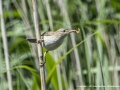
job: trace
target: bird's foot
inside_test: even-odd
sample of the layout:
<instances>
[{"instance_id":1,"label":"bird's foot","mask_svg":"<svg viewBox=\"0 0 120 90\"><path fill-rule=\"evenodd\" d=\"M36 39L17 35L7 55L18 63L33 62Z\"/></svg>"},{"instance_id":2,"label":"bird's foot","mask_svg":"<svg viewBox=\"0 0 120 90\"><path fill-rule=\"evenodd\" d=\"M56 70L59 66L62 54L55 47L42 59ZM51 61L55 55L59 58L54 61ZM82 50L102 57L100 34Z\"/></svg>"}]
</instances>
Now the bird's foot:
<instances>
[{"instance_id":1,"label":"bird's foot","mask_svg":"<svg viewBox=\"0 0 120 90\"><path fill-rule=\"evenodd\" d=\"M40 67L43 67L46 62L47 61L41 61L40 63Z\"/></svg>"},{"instance_id":2,"label":"bird's foot","mask_svg":"<svg viewBox=\"0 0 120 90\"><path fill-rule=\"evenodd\" d=\"M39 39L37 42L38 44L44 41L44 39Z\"/></svg>"}]
</instances>

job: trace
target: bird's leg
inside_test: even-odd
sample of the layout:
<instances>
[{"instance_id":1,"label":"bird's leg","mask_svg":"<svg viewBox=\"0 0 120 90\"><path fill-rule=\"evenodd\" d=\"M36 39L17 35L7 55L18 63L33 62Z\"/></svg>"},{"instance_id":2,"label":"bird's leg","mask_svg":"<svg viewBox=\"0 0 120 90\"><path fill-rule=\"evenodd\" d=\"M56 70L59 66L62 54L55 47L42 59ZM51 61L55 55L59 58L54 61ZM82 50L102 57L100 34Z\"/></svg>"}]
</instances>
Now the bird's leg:
<instances>
[{"instance_id":1,"label":"bird's leg","mask_svg":"<svg viewBox=\"0 0 120 90\"><path fill-rule=\"evenodd\" d=\"M46 55L48 52L47 50L45 53L44 51L44 57L46 63Z\"/></svg>"},{"instance_id":2,"label":"bird's leg","mask_svg":"<svg viewBox=\"0 0 120 90\"><path fill-rule=\"evenodd\" d=\"M49 52L47 51L45 52L44 53L44 58L45 58L47 53Z\"/></svg>"},{"instance_id":3,"label":"bird's leg","mask_svg":"<svg viewBox=\"0 0 120 90\"><path fill-rule=\"evenodd\" d=\"M44 61L40 61L40 66L42 67L46 62L46 55L48 52L47 50L44 54Z\"/></svg>"},{"instance_id":4,"label":"bird's leg","mask_svg":"<svg viewBox=\"0 0 120 90\"><path fill-rule=\"evenodd\" d=\"M40 62L39 60L40 64L39 62L40 67L44 66L45 62L46 63L43 59L42 61L43 57L42 55L40 58Z\"/></svg>"}]
</instances>

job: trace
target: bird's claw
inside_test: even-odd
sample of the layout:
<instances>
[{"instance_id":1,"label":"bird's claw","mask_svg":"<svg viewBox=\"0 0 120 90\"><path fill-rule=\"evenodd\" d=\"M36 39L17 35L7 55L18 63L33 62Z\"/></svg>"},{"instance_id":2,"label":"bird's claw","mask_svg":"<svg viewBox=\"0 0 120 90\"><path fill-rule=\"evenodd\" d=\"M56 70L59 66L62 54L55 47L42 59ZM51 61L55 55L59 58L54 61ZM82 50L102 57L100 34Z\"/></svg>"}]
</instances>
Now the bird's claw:
<instances>
[{"instance_id":1,"label":"bird's claw","mask_svg":"<svg viewBox=\"0 0 120 90\"><path fill-rule=\"evenodd\" d=\"M44 41L44 39L39 39L37 42L38 44Z\"/></svg>"},{"instance_id":2,"label":"bird's claw","mask_svg":"<svg viewBox=\"0 0 120 90\"><path fill-rule=\"evenodd\" d=\"M47 61L41 61L40 63L40 67L43 67L46 62Z\"/></svg>"}]
</instances>

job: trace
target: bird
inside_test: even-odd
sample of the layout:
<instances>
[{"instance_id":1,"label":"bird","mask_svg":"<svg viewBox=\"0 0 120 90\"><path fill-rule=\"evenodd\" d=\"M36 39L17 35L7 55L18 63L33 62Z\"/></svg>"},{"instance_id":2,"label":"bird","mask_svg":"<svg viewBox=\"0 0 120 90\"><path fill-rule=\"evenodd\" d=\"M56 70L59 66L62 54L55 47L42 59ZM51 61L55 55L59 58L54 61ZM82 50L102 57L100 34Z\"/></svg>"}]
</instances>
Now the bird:
<instances>
[{"instance_id":1,"label":"bird","mask_svg":"<svg viewBox=\"0 0 120 90\"><path fill-rule=\"evenodd\" d=\"M57 49L63 42L66 36L67 36L71 33L73 32L80 33L80 29L78 27L78 30L71 30L63 28L61 28L56 31L49 31L42 34L40 39L36 40L38 39L34 39L28 38L27 40L32 43L39 43L37 44L42 43L42 46L47 50L44 54L44 58L49 50L50 51ZM43 66L46 61L42 63L41 66Z\"/></svg>"},{"instance_id":2,"label":"bird","mask_svg":"<svg viewBox=\"0 0 120 90\"><path fill-rule=\"evenodd\" d=\"M56 31L50 31L46 32L41 35L41 40L40 38L37 42L37 39L27 39L29 42L34 43L38 43L42 42L42 46L48 51L46 52L51 51L57 49L63 42L64 38L68 35L73 32L79 33L81 31L77 30L72 30L61 28Z\"/></svg>"}]
</instances>

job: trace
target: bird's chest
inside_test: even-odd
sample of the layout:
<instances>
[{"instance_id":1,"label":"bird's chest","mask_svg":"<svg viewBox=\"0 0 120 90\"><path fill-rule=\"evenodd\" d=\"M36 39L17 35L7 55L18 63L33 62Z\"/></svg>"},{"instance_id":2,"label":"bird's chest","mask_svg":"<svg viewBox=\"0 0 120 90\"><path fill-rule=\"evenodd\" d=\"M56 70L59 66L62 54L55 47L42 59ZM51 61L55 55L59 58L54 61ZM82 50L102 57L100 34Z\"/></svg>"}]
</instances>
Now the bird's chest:
<instances>
[{"instance_id":1,"label":"bird's chest","mask_svg":"<svg viewBox=\"0 0 120 90\"><path fill-rule=\"evenodd\" d=\"M44 41L43 43L42 43L44 47L48 50L53 50L60 46L62 43L64 38L57 37L53 36L45 36L43 37Z\"/></svg>"}]
</instances>

